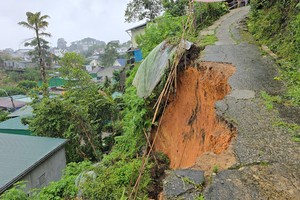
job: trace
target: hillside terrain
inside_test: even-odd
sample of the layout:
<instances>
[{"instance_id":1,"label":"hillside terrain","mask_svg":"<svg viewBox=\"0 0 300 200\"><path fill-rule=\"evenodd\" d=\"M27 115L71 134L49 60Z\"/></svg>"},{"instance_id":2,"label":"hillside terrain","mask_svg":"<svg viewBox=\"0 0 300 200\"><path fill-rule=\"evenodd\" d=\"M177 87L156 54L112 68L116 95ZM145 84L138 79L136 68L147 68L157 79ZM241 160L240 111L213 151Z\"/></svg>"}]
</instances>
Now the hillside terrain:
<instances>
[{"instance_id":1,"label":"hillside terrain","mask_svg":"<svg viewBox=\"0 0 300 200\"><path fill-rule=\"evenodd\" d=\"M179 199L198 200L211 200L298 199L300 195L300 109L300 74L299 70L300 36L300 1L290 0L282 2L277 0L265 1L252 0L250 5L228 11L226 3L202 4L190 4L190 9L195 8L195 23L191 12L178 14L176 7L169 11L148 24L144 34L136 38L145 56L144 62L127 65L122 73L126 80L124 92L118 90L121 73L115 73L112 81L106 80L101 86L94 83L89 75L78 67L66 71L69 79L75 81L66 86L64 94L52 99L46 98L34 104L34 117L29 120L29 127L36 135L66 137L70 140L66 149L69 163L61 179L41 189L30 191L29 197L19 186L7 191L1 196L4 200L15 199L148 199L171 200ZM80 62L70 62L66 67L81 66ZM185 7L188 1L182 0L177 4ZM70 58L74 61L80 57L75 54ZM115 98L116 92L121 94Z\"/></svg>"}]
</instances>

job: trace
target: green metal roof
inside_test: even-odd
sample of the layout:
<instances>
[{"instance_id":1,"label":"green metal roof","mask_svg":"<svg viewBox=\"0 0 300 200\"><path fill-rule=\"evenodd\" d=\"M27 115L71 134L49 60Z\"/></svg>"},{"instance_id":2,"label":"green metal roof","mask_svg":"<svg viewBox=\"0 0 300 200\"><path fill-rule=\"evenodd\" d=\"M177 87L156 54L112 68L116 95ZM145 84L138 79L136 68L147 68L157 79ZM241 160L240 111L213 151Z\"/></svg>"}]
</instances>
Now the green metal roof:
<instances>
[{"instance_id":1,"label":"green metal roof","mask_svg":"<svg viewBox=\"0 0 300 200\"><path fill-rule=\"evenodd\" d=\"M10 187L16 182L20 180L31 171L50 156L64 146L67 140L63 139L43 137L18 135L1 133L0 134L0 194L4 191Z\"/></svg>"},{"instance_id":2,"label":"green metal roof","mask_svg":"<svg viewBox=\"0 0 300 200\"><path fill-rule=\"evenodd\" d=\"M21 119L21 117L17 117L6 120L0 123L0 132L4 133L21 134L26 135L30 135L31 133L28 129L28 125L26 125L22 124Z\"/></svg>"},{"instance_id":3,"label":"green metal roof","mask_svg":"<svg viewBox=\"0 0 300 200\"><path fill-rule=\"evenodd\" d=\"M27 105L9 114L8 117L24 117L33 116L33 108L31 106Z\"/></svg>"},{"instance_id":4,"label":"green metal roof","mask_svg":"<svg viewBox=\"0 0 300 200\"><path fill-rule=\"evenodd\" d=\"M64 84L68 81L60 77L53 77L49 79L48 82L48 86L51 87L59 87L64 85ZM38 81L38 86L42 86L42 81Z\"/></svg>"}]
</instances>

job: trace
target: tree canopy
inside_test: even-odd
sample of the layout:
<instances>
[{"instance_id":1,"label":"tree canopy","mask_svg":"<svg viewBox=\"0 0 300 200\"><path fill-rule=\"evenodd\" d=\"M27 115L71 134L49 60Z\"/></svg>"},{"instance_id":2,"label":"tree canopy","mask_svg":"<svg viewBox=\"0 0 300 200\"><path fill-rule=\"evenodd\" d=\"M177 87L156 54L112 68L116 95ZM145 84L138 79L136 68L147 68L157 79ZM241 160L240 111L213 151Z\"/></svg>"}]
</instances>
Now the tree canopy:
<instances>
[{"instance_id":1,"label":"tree canopy","mask_svg":"<svg viewBox=\"0 0 300 200\"><path fill-rule=\"evenodd\" d=\"M118 57L119 55L117 51L117 49L119 46L119 42L113 41L110 42L106 45L105 50L101 63L103 66L108 67L112 66L114 62Z\"/></svg>"},{"instance_id":2,"label":"tree canopy","mask_svg":"<svg viewBox=\"0 0 300 200\"><path fill-rule=\"evenodd\" d=\"M162 10L162 5L160 0L131 0L127 5L127 7L125 11L125 21L127 22L131 22L140 21L144 19L152 20L160 14Z\"/></svg>"}]
</instances>

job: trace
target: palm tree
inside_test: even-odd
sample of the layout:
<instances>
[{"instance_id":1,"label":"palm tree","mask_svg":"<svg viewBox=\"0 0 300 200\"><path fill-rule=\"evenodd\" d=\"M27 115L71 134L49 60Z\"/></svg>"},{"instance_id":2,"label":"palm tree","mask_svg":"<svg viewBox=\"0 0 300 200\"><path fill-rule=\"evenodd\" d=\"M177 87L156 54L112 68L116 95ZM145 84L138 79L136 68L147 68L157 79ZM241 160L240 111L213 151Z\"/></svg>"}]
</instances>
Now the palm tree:
<instances>
[{"instance_id":1,"label":"palm tree","mask_svg":"<svg viewBox=\"0 0 300 200\"><path fill-rule=\"evenodd\" d=\"M49 33L45 33L44 31L48 26L49 23L45 20L48 18L51 18L47 15L45 15L41 16L41 12L31 13L33 12L26 12L27 20L28 21L22 21L18 23L18 24L27 28L31 30L34 30L35 34L35 38L33 38L31 42L26 44L36 47L38 55L39 63L41 74L43 85L43 91L44 95L47 95L47 83L45 67L45 60L43 50L44 50L43 45L45 40L43 38L44 36L49 37L52 35Z\"/></svg>"}]
</instances>

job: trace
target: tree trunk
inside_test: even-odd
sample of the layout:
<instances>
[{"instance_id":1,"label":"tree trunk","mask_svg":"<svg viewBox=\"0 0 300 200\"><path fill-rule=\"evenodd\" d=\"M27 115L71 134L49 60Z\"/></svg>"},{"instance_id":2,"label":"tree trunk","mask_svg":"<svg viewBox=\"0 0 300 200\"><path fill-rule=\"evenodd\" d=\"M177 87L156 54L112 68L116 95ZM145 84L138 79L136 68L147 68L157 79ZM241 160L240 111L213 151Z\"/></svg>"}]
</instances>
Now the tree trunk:
<instances>
[{"instance_id":1,"label":"tree trunk","mask_svg":"<svg viewBox=\"0 0 300 200\"><path fill-rule=\"evenodd\" d=\"M36 23L35 26L36 26L35 29L37 39L38 47L39 63L40 69L42 80L42 88L44 97L48 96L48 85L46 77L45 64L43 57L42 52L41 44L38 31L38 27Z\"/></svg>"}]
</instances>

